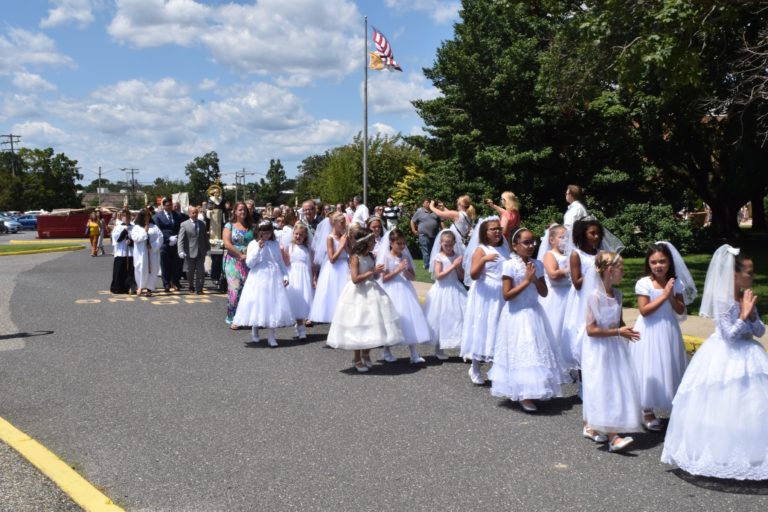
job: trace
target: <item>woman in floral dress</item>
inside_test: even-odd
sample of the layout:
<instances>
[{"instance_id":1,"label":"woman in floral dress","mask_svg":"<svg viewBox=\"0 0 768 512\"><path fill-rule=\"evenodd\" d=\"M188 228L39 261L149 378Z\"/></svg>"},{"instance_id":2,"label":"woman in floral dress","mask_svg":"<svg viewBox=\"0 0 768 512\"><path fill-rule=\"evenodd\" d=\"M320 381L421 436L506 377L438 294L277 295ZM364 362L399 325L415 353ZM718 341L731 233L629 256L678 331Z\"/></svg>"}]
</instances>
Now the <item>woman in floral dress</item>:
<instances>
[{"instance_id":1,"label":"woman in floral dress","mask_svg":"<svg viewBox=\"0 0 768 512\"><path fill-rule=\"evenodd\" d=\"M254 240L253 221L244 202L237 202L229 222L225 226L223 230L223 240L226 251L223 260L223 267L228 287L226 323L235 331L241 327L232 322L246 278L249 270L245 263L246 253L246 248L250 242Z\"/></svg>"}]
</instances>

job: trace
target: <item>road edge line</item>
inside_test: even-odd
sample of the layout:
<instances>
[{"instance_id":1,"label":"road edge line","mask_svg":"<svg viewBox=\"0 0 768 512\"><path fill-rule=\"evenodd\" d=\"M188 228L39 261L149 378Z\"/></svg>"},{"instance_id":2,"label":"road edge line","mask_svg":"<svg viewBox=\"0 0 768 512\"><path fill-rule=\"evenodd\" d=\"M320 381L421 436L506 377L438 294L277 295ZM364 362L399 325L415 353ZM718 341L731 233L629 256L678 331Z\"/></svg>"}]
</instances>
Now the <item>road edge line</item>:
<instances>
[{"instance_id":1,"label":"road edge line","mask_svg":"<svg viewBox=\"0 0 768 512\"><path fill-rule=\"evenodd\" d=\"M70 247L45 248L30 250L23 250L8 252L0 253L0 257L5 256L15 256L20 255L39 254L61 252L69 252L81 250L85 248L84 246L74 246Z\"/></svg>"},{"instance_id":2,"label":"road edge line","mask_svg":"<svg viewBox=\"0 0 768 512\"><path fill-rule=\"evenodd\" d=\"M52 452L34 439L18 429L6 420L0 416L0 439L15 450L38 469L78 505L88 512L125 512L122 508L116 505L105 495Z\"/></svg>"}]
</instances>

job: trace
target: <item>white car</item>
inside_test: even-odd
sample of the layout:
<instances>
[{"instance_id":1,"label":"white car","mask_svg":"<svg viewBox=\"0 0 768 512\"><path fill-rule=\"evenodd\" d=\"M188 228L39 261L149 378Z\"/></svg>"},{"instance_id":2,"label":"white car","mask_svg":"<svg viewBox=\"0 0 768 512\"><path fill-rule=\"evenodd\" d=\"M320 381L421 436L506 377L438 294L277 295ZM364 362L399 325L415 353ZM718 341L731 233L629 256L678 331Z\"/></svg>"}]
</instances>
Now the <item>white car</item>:
<instances>
[{"instance_id":1,"label":"white car","mask_svg":"<svg viewBox=\"0 0 768 512\"><path fill-rule=\"evenodd\" d=\"M0 222L2 222L7 232L16 233L23 228L20 223L7 216L0 216Z\"/></svg>"}]
</instances>

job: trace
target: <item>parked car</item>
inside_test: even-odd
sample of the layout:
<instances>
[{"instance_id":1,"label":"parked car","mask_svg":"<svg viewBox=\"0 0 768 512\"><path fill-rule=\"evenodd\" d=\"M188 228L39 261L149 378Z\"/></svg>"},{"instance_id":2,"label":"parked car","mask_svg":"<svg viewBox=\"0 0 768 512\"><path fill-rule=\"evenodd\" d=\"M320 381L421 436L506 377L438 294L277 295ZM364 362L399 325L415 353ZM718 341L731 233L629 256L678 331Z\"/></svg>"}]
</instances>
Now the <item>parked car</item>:
<instances>
[{"instance_id":1,"label":"parked car","mask_svg":"<svg viewBox=\"0 0 768 512\"><path fill-rule=\"evenodd\" d=\"M10 217L4 216L0 216L0 222L2 222L6 228L7 232L16 233L22 228L21 224L14 220Z\"/></svg>"},{"instance_id":2,"label":"parked car","mask_svg":"<svg viewBox=\"0 0 768 512\"><path fill-rule=\"evenodd\" d=\"M37 215L22 215L15 218L16 221L21 225L23 229L33 230L37 229Z\"/></svg>"}]
</instances>

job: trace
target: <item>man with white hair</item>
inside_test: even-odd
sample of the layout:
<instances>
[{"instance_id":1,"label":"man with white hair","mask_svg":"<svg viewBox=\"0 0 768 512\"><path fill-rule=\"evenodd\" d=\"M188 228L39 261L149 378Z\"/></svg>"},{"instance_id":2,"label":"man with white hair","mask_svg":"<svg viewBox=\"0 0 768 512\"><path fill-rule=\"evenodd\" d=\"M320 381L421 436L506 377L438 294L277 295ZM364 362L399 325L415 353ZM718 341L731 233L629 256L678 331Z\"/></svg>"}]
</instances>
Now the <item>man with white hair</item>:
<instances>
[{"instance_id":1,"label":"man with white hair","mask_svg":"<svg viewBox=\"0 0 768 512\"><path fill-rule=\"evenodd\" d=\"M370 215L368 209L366 205L362 203L360 196L354 196L353 199L354 212L352 218L352 223L355 223L362 227L365 227L366 222Z\"/></svg>"},{"instance_id":2,"label":"man with white hair","mask_svg":"<svg viewBox=\"0 0 768 512\"><path fill-rule=\"evenodd\" d=\"M198 208L191 205L188 209L189 219L183 222L180 227L178 238L178 254L180 258L184 260L187 271L188 280L191 286L197 294L203 294L203 289L205 274L204 264L206 255L210 248L210 244L205 222L198 218Z\"/></svg>"}]
</instances>

